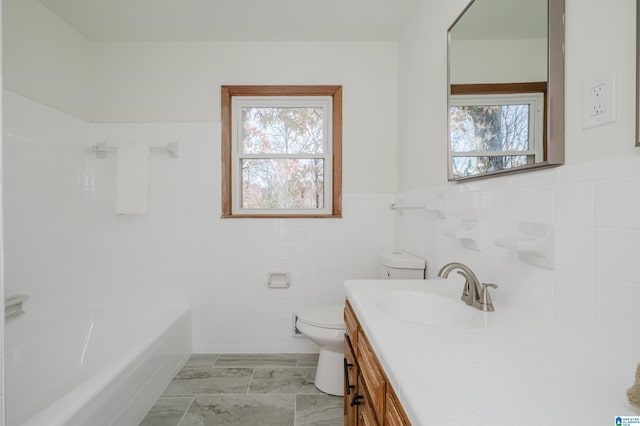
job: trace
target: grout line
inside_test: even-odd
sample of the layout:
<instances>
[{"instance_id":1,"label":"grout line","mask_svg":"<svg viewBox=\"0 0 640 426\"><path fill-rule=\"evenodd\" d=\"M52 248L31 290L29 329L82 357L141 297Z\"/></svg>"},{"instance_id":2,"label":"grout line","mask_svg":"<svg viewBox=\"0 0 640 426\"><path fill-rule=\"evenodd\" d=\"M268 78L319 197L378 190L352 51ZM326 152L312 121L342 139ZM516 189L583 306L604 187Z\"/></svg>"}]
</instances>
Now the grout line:
<instances>
[{"instance_id":1,"label":"grout line","mask_svg":"<svg viewBox=\"0 0 640 426\"><path fill-rule=\"evenodd\" d=\"M293 394L294 402L293 407L294 405L294 426L297 426L297 393L295 394Z\"/></svg>"},{"instance_id":2,"label":"grout line","mask_svg":"<svg viewBox=\"0 0 640 426\"><path fill-rule=\"evenodd\" d=\"M215 367L217 363L221 356L221 354L217 354L217 355L214 360L211 366L211 367Z\"/></svg>"},{"instance_id":3,"label":"grout line","mask_svg":"<svg viewBox=\"0 0 640 426\"><path fill-rule=\"evenodd\" d=\"M249 395L249 391L254 378L255 368L252 368L251 378L250 379L247 388L246 394Z\"/></svg>"},{"instance_id":4,"label":"grout line","mask_svg":"<svg viewBox=\"0 0 640 426\"><path fill-rule=\"evenodd\" d=\"M178 422L176 426L180 426L180 425L186 416L187 412L188 412L192 405L195 401L195 396L194 394L191 398L191 402L190 403L187 407L182 416Z\"/></svg>"}]
</instances>

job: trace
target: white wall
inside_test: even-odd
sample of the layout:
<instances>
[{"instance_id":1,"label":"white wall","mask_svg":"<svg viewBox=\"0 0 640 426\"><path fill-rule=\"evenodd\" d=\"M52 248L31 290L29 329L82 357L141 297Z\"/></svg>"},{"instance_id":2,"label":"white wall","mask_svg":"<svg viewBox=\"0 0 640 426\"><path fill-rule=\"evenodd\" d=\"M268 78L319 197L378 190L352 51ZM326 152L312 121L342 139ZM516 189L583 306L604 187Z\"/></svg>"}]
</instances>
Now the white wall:
<instances>
[{"instance_id":1,"label":"white wall","mask_svg":"<svg viewBox=\"0 0 640 426\"><path fill-rule=\"evenodd\" d=\"M9 347L20 339L26 338L51 323L87 305L91 290L89 275L91 200L92 182L85 165L87 156L88 124L79 119L6 90L3 94L3 148L5 276L5 295L26 294L30 299L24 304L28 314L6 323L5 340Z\"/></svg>"},{"instance_id":2,"label":"white wall","mask_svg":"<svg viewBox=\"0 0 640 426\"><path fill-rule=\"evenodd\" d=\"M9 344L31 335L42 326L71 311L102 303L186 303L192 307L195 352L291 352L316 350L308 341L291 337L292 314L309 305L324 302L342 303L344 279L376 276L376 253L392 247L393 216L388 208L395 185L396 85L397 52L395 43L180 43L89 44L34 0L13 1L4 20L21 22L6 29L13 53L6 56L5 69L15 77L7 82L5 152L7 251L7 292L29 293L28 314L11 323L6 335ZM221 84L343 84L343 219L319 220L220 220L220 88ZM88 153L89 146L101 140L113 146L130 143L163 144L171 140L180 142L180 158L174 160L155 153L150 162L150 211L144 216L114 216L115 157L99 160ZM267 271L291 271L293 284L289 290L270 290L266 288ZM38 81L42 77L68 82L80 80L64 95ZM30 73L27 55L41 55L38 76ZM67 60L89 66L60 67Z\"/></svg>"},{"instance_id":3,"label":"white wall","mask_svg":"<svg viewBox=\"0 0 640 426\"><path fill-rule=\"evenodd\" d=\"M69 114L86 120L91 118L94 99L92 90L94 78L93 73L92 46L84 37L39 3L33 0L3 0L2 4L4 16L3 29L3 87Z\"/></svg>"},{"instance_id":4,"label":"white wall","mask_svg":"<svg viewBox=\"0 0 640 426\"><path fill-rule=\"evenodd\" d=\"M6 292L28 294L27 314L7 323L6 340L10 346L30 337L63 317L91 306L117 304L186 304L192 307L195 352L282 352L311 351L316 348L306 340L291 338L291 314L315 303L342 303L344 278L375 277L377 253L392 246L392 215L388 208L390 193L345 194L343 202L344 218L320 220L280 219L256 220L220 220L220 123L161 123L91 124L75 118L5 90L5 156ZM153 153L150 163L150 210L143 216L115 216L115 158L97 159L88 151L91 144L102 140L114 145L133 143L159 144L172 139L180 143L180 159L169 159L167 155ZM266 285L268 271L290 271L292 286L286 290L269 290Z\"/></svg>"},{"instance_id":5,"label":"white wall","mask_svg":"<svg viewBox=\"0 0 640 426\"><path fill-rule=\"evenodd\" d=\"M343 84L343 176L345 193L378 192L391 192L395 190L395 166L397 50L394 43L256 43L252 42L228 43L103 43L95 45L96 67L99 71L96 83L96 97L99 101L93 121L104 122L220 122L220 86L234 84Z\"/></svg>"},{"instance_id":6,"label":"white wall","mask_svg":"<svg viewBox=\"0 0 640 426\"><path fill-rule=\"evenodd\" d=\"M108 44L89 45L35 2L13 0L5 12L22 17L7 33L6 74L5 127L6 292L28 290L34 328L47 321L68 294L97 304L127 295L134 301L190 303L193 307L195 351L272 351L309 350L310 346L289 337L290 313L316 301L341 301L343 279L373 276L376 252L389 247L395 235L396 245L427 257L432 272L444 262L461 259L477 269L481 278L502 284L501 295L540 315L587 325L585 332L600 344L639 336L626 325L638 320L635 311L614 316L611 306L636 298L639 283L625 263L640 235L632 217L620 216L620 211L639 211L634 198L626 196L638 183L637 152L633 146L634 1L618 0L605 6L595 0L567 0L566 109L567 165L557 169L460 185L446 184L446 29L467 0L441 2L435 8L419 1L399 45L384 43L280 43ZM345 131L344 220L219 220L219 88L220 84L343 84ZM174 161L155 154L151 162L151 210L145 217L118 217L112 214L114 159L98 160L86 154L89 143L104 140L111 144L179 140L182 157ZM553 223L556 230L556 269L551 272L528 266L489 244L475 253L442 236L442 231L464 219L477 219L488 241L525 219ZM581 128L581 84L614 66L618 83L617 122L588 131ZM445 223L429 214L392 217L386 205L397 185L399 198L437 200L450 219ZM292 271L293 283L290 290L267 290L266 271ZM41 52L41 74L63 83L59 89L38 81L25 52ZM66 70L55 56L42 53L66 51L76 65ZM63 37L34 36L33 22ZM621 354L620 370L628 367L632 360ZM591 30L596 22L604 31L596 35ZM252 54L259 62L246 60Z\"/></svg>"},{"instance_id":7,"label":"white wall","mask_svg":"<svg viewBox=\"0 0 640 426\"><path fill-rule=\"evenodd\" d=\"M423 0L416 2L415 9L402 35L398 48L398 158L397 177L398 187L400 191L446 183L447 169L446 161L447 155L446 137L447 127L447 30L463 8L468 4L468 0L454 0L437 2L437 7L429 7L429 2Z\"/></svg>"},{"instance_id":8,"label":"white wall","mask_svg":"<svg viewBox=\"0 0 640 426\"><path fill-rule=\"evenodd\" d=\"M578 339L590 342L608 367L602 384L616 394L624 407L624 392L632 382L640 348L640 311L637 306L640 295L640 279L635 269L640 233L637 217L640 203L635 195L640 184L640 153L634 146L635 106L635 0L616 0L605 4L595 0L566 0L566 165L553 169L459 184L446 184L446 28L466 2L442 2L438 12L425 8L417 8L399 46L399 132L398 163L400 192L395 196L407 203L423 202L444 212L446 220L426 212L409 212L395 218L396 248L408 250L426 257L432 277L447 262L460 261L472 267L483 282L496 282L501 287L493 294L495 300L521 307L530 318L568 329ZM554 268L549 270L522 262L514 252L494 246L494 239L514 233L520 222L549 223L554 229ZM616 123L589 130L582 129L582 85L603 72L615 68L617 80ZM471 223L476 223L478 250L472 250L446 235ZM415 117L425 117L419 126L414 122ZM625 345L623 350L611 351L618 344Z\"/></svg>"},{"instance_id":9,"label":"white wall","mask_svg":"<svg viewBox=\"0 0 640 426\"><path fill-rule=\"evenodd\" d=\"M496 83L537 82L547 80L547 70L546 66L547 44L546 39L522 39L518 40L452 40L450 55L450 84Z\"/></svg>"},{"instance_id":10,"label":"white wall","mask_svg":"<svg viewBox=\"0 0 640 426\"><path fill-rule=\"evenodd\" d=\"M0 142L0 297L4 300L5 295L4 284L4 242L3 197L3 190L4 184L2 176L3 170L3 162L2 145ZM5 410L5 389L4 376L5 378L4 361L0 365L0 426L4 426ZM4 320L0 324L0 359L4 359ZM3 119L2 92L0 92L0 135L3 135ZM2 61L2 48L0 48L0 84L3 80ZM0 44L2 37L2 11L0 7ZM4 303L0 310L4 319Z\"/></svg>"},{"instance_id":11,"label":"white wall","mask_svg":"<svg viewBox=\"0 0 640 426\"><path fill-rule=\"evenodd\" d=\"M122 297L154 303L170 301L187 303L193 309L194 349L198 352L290 352L314 350L306 341L291 338L291 314L315 303L341 303L343 299L343 281L348 277L374 277L376 269L376 254L392 245L392 217L389 208L390 194L344 194L344 219L306 220L290 219L240 220L220 219L220 123L92 124L92 139L112 141L116 144L177 140L180 145L180 159L170 159L160 154L153 154L151 162L150 212L143 216L117 216L113 214L115 160L111 157L106 160L89 160L95 181L93 223L101 225L93 228L91 280L95 285L95 300L107 301ZM286 271L291 272L292 287L285 290L267 289L267 273Z\"/></svg>"}]
</instances>

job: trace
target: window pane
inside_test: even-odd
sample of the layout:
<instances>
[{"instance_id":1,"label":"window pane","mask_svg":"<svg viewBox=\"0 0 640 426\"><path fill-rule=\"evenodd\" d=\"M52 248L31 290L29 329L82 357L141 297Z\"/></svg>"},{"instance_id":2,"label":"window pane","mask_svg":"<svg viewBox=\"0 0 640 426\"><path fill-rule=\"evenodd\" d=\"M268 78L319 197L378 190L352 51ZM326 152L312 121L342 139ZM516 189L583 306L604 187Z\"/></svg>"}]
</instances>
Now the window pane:
<instances>
[{"instance_id":1,"label":"window pane","mask_svg":"<svg viewBox=\"0 0 640 426\"><path fill-rule=\"evenodd\" d=\"M506 105L452 106L450 110L451 126L451 152L515 151L525 151L530 149L529 138L529 104L522 105Z\"/></svg>"},{"instance_id":2,"label":"window pane","mask_svg":"<svg viewBox=\"0 0 640 426\"><path fill-rule=\"evenodd\" d=\"M323 154L323 121L324 109L320 107L242 107L242 152L246 154Z\"/></svg>"},{"instance_id":3,"label":"window pane","mask_svg":"<svg viewBox=\"0 0 640 426\"><path fill-rule=\"evenodd\" d=\"M324 160L320 159L242 159L241 163L242 169L242 192L241 207L247 209L324 209Z\"/></svg>"},{"instance_id":4,"label":"window pane","mask_svg":"<svg viewBox=\"0 0 640 426\"><path fill-rule=\"evenodd\" d=\"M497 156L467 157L453 157L452 161L454 177L462 177L474 175L522 166L534 163L535 160L534 155L524 156Z\"/></svg>"}]
</instances>

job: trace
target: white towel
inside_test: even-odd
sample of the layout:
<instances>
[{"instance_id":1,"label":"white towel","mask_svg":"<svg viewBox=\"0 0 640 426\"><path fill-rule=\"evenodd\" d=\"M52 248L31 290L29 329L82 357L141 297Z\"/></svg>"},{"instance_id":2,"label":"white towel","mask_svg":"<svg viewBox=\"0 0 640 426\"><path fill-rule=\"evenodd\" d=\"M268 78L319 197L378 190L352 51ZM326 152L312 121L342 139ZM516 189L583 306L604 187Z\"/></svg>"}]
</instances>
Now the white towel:
<instances>
[{"instance_id":1,"label":"white towel","mask_svg":"<svg viewBox=\"0 0 640 426\"><path fill-rule=\"evenodd\" d=\"M140 144L119 146L117 150L116 183L116 214L142 214L146 213L148 209L149 187L149 161L150 153L148 145Z\"/></svg>"}]
</instances>

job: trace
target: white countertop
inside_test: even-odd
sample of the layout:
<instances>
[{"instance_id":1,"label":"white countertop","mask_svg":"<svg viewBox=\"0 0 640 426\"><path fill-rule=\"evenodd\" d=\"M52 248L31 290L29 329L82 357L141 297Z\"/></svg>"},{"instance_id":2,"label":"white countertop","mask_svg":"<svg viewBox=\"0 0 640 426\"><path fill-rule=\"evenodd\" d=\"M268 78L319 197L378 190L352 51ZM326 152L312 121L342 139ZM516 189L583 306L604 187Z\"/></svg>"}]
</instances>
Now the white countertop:
<instances>
[{"instance_id":1,"label":"white countertop","mask_svg":"<svg viewBox=\"0 0 640 426\"><path fill-rule=\"evenodd\" d=\"M587 339L580 339L549 325L526 320L518 310L504 307L494 298L495 312L480 314L490 316L490 328L469 330L437 328L400 319L383 310L381 303L390 293L403 290L435 293L458 300L462 290L459 280L350 280L345 282L346 294L395 391L414 425L535 426L563 425L598 426L615 425L615 416L640 416L640 411L627 403L626 389L633 384L635 368L628 372L628 378L612 373L611 358L595 355L607 351L596 351Z\"/></svg>"}]
</instances>

